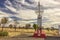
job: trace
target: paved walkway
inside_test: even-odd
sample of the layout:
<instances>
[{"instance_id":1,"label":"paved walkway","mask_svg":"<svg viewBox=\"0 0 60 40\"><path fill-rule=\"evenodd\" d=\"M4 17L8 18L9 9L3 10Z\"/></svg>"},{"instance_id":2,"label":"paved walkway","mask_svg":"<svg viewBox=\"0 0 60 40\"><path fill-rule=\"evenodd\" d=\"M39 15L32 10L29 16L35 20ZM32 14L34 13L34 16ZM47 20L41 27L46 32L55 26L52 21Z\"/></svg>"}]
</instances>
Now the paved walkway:
<instances>
[{"instance_id":1,"label":"paved walkway","mask_svg":"<svg viewBox=\"0 0 60 40\"><path fill-rule=\"evenodd\" d=\"M36 38L28 36L30 35L23 34L24 35L19 35L14 37L10 37L0 38L0 40L45 40L41 38Z\"/></svg>"},{"instance_id":2,"label":"paved walkway","mask_svg":"<svg viewBox=\"0 0 60 40\"><path fill-rule=\"evenodd\" d=\"M44 40L60 40L60 37L56 36L52 37L48 37Z\"/></svg>"},{"instance_id":3,"label":"paved walkway","mask_svg":"<svg viewBox=\"0 0 60 40\"><path fill-rule=\"evenodd\" d=\"M3 39L0 39L1 40L43 40L45 39L37 38L7 38Z\"/></svg>"},{"instance_id":4,"label":"paved walkway","mask_svg":"<svg viewBox=\"0 0 60 40\"><path fill-rule=\"evenodd\" d=\"M45 39L39 38L30 37L29 35L23 34L24 35L19 35L14 37L10 37L0 38L0 40L43 40ZM60 40L60 37L54 37L56 36L52 37L47 37L45 40Z\"/></svg>"}]
</instances>

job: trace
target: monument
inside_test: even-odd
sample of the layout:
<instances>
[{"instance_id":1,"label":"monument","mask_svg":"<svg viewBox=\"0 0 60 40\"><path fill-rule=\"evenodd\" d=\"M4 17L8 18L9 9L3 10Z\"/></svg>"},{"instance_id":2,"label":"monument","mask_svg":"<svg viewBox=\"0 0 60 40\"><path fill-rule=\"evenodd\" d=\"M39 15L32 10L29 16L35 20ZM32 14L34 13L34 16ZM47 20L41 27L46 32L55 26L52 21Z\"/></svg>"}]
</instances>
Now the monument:
<instances>
[{"instance_id":1,"label":"monument","mask_svg":"<svg viewBox=\"0 0 60 40\"><path fill-rule=\"evenodd\" d=\"M33 36L35 37L46 38L46 36L44 32L42 30L42 17L43 11L44 13L43 7L44 6L40 5L40 0L38 3L38 7L37 14L38 12L37 16L38 14L37 19L38 29L36 30Z\"/></svg>"}]
</instances>

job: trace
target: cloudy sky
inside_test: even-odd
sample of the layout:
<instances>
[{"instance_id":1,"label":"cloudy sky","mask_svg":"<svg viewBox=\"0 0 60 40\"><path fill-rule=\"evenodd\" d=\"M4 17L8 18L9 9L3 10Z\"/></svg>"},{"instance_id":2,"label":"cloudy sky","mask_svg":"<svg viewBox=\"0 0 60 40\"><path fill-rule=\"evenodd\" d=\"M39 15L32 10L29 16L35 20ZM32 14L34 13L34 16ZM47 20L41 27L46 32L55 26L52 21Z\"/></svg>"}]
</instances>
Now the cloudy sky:
<instances>
[{"instance_id":1,"label":"cloudy sky","mask_svg":"<svg viewBox=\"0 0 60 40\"><path fill-rule=\"evenodd\" d=\"M60 24L60 0L40 0L40 4L42 5L44 10L43 17L47 18L49 21L47 23L46 21L45 24L49 26L50 25L56 24ZM44 23L43 23L43 24L44 24Z\"/></svg>"},{"instance_id":2,"label":"cloudy sky","mask_svg":"<svg viewBox=\"0 0 60 40\"><path fill-rule=\"evenodd\" d=\"M7 1L3 0L0 0L0 13L4 14L5 15L0 15L0 17L7 15L5 16L10 17L20 20L23 20L25 22L30 23L28 22L34 23L38 22L36 21L37 17L37 14L35 12L37 4L37 3L39 0L5 0ZM43 16L42 14L43 18L43 24L49 25L52 24L57 24L55 23L59 24L60 22L60 0L40 0L40 3L43 7L42 9L44 9ZM5 2L5 3L4 4L4 2ZM28 20L25 20L26 19Z\"/></svg>"}]
</instances>

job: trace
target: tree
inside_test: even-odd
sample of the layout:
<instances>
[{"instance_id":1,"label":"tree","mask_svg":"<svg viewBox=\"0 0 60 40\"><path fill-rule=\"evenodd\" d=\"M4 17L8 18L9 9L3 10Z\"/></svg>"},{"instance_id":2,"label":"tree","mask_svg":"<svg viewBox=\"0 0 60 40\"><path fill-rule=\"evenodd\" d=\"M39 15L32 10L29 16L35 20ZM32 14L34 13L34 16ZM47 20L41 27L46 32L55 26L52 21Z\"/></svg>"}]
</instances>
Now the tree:
<instances>
[{"instance_id":1,"label":"tree","mask_svg":"<svg viewBox=\"0 0 60 40\"><path fill-rule=\"evenodd\" d=\"M16 28L17 28L15 24L14 27L14 28L16 32Z\"/></svg>"},{"instance_id":2,"label":"tree","mask_svg":"<svg viewBox=\"0 0 60 40\"><path fill-rule=\"evenodd\" d=\"M14 26L11 24L10 23L9 28L12 28Z\"/></svg>"},{"instance_id":3,"label":"tree","mask_svg":"<svg viewBox=\"0 0 60 40\"><path fill-rule=\"evenodd\" d=\"M26 29L30 28L31 25L30 24L26 24L25 28L26 26Z\"/></svg>"},{"instance_id":4,"label":"tree","mask_svg":"<svg viewBox=\"0 0 60 40\"><path fill-rule=\"evenodd\" d=\"M19 30L21 28L19 25Z\"/></svg>"},{"instance_id":5,"label":"tree","mask_svg":"<svg viewBox=\"0 0 60 40\"><path fill-rule=\"evenodd\" d=\"M55 28L53 27L51 27L52 32Z\"/></svg>"},{"instance_id":6,"label":"tree","mask_svg":"<svg viewBox=\"0 0 60 40\"><path fill-rule=\"evenodd\" d=\"M16 32L16 29L17 27L16 28L17 24L20 24L16 21L18 20L14 20L14 28Z\"/></svg>"},{"instance_id":7,"label":"tree","mask_svg":"<svg viewBox=\"0 0 60 40\"><path fill-rule=\"evenodd\" d=\"M49 28L47 28L45 29L49 31Z\"/></svg>"},{"instance_id":8,"label":"tree","mask_svg":"<svg viewBox=\"0 0 60 40\"><path fill-rule=\"evenodd\" d=\"M8 18L4 17L1 19L1 24L3 25L2 28L2 32L5 25L8 21Z\"/></svg>"},{"instance_id":9,"label":"tree","mask_svg":"<svg viewBox=\"0 0 60 40\"><path fill-rule=\"evenodd\" d=\"M33 24L33 29L34 27L35 31L38 29L38 25L37 24Z\"/></svg>"},{"instance_id":10,"label":"tree","mask_svg":"<svg viewBox=\"0 0 60 40\"><path fill-rule=\"evenodd\" d=\"M8 18L5 17L1 19L1 24L6 24L8 22Z\"/></svg>"}]
</instances>

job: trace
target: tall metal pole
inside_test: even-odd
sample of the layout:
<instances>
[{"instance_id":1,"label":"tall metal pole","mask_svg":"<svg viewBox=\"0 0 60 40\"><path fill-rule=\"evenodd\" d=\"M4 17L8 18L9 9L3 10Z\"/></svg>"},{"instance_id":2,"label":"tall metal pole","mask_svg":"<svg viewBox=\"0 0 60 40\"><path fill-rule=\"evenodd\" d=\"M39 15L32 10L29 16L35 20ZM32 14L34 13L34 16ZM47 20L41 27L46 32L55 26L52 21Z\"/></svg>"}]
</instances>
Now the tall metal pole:
<instances>
[{"instance_id":1,"label":"tall metal pole","mask_svg":"<svg viewBox=\"0 0 60 40\"><path fill-rule=\"evenodd\" d=\"M42 30L42 14L44 10L43 11L43 7L44 6L40 5L40 0L38 3L38 9L37 13L38 11L37 23L39 27L36 33L35 32L33 36L35 37L46 38L46 36Z\"/></svg>"},{"instance_id":2,"label":"tall metal pole","mask_svg":"<svg viewBox=\"0 0 60 40\"><path fill-rule=\"evenodd\" d=\"M37 21L39 28L42 28L42 12L43 12L40 7L40 2L38 2L38 16Z\"/></svg>"}]
</instances>

